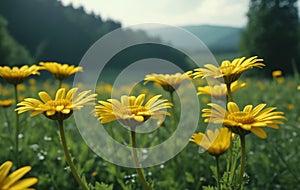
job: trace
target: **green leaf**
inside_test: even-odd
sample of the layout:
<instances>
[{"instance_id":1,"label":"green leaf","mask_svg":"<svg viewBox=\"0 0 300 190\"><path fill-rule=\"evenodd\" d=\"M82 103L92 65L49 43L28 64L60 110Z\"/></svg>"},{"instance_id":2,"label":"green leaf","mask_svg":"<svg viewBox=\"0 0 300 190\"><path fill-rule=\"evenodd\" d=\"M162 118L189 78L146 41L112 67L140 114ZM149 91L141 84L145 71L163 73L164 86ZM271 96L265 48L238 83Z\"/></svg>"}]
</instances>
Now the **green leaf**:
<instances>
[{"instance_id":1,"label":"green leaf","mask_svg":"<svg viewBox=\"0 0 300 190\"><path fill-rule=\"evenodd\" d=\"M101 183L97 182L96 181L95 190L113 190L113 185L109 185L102 182Z\"/></svg>"},{"instance_id":2,"label":"green leaf","mask_svg":"<svg viewBox=\"0 0 300 190\"><path fill-rule=\"evenodd\" d=\"M195 181L195 180L192 174L188 172L185 172L186 180L186 181L190 183L194 183Z\"/></svg>"},{"instance_id":3,"label":"green leaf","mask_svg":"<svg viewBox=\"0 0 300 190\"><path fill-rule=\"evenodd\" d=\"M211 186L203 186L203 188L202 186L203 190L215 190L215 187Z\"/></svg>"},{"instance_id":4,"label":"green leaf","mask_svg":"<svg viewBox=\"0 0 300 190\"><path fill-rule=\"evenodd\" d=\"M87 171L93 170L92 169L94 162L94 158L91 159L85 162L84 166L84 170Z\"/></svg>"}]
</instances>

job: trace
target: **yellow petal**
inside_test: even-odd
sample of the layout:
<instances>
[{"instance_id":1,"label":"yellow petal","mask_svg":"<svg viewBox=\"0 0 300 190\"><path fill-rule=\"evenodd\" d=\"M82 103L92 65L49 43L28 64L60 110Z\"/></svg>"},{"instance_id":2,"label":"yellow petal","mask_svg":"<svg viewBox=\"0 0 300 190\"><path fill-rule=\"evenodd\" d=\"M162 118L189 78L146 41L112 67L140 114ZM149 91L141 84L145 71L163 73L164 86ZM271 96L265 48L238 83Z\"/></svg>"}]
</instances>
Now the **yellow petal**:
<instances>
[{"instance_id":1,"label":"yellow petal","mask_svg":"<svg viewBox=\"0 0 300 190\"><path fill-rule=\"evenodd\" d=\"M33 178L28 178L20 180L11 186L10 186L9 190L17 190L26 189L31 186L37 183L39 181L37 180L39 179L35 178L31 177Z\"/></svg>"},{"instance_id":2,"label":"yellow petal","mask_svg":"<svg viewBox=\"0 0 300 190\"><path fill-rule=\"evenodd\" d=\"M204 134L200 132L198 133L193 134L190 140L190 141L195 143L200 146L201 146L201 142L204 136Z\"/></svg>"},{"instance_id":3,"label":"yellow petal","mask_svg":"<svg viewBox=\"0 0 300 190\"><path fill-rule=\"evenodd\" d=\"M60 100L64 98L65 96L65 88L60 88L56 93L55 101L56 100Z\"/></svg>"},{"instance_id":4,"label":"yellow petal","mask_svg":"<svg viewBox=\"0 0 300 190\"><path fill-rule=\"evenodd\" d=\"M45 92L39 92L38 94L41 100L45 103L52 100L49 94Z\"/></svg>"},{"instance_id":5,"label":"yellow petal","mask_svg":"<svg viewBox=\"0 0 300 190\"><path fill-rule=\"evenodd\" d=\"M71 110L69 109L64 109L60 112L64 114L69 114Z\"/></svg>"},{"instance_id":6,"label":"yellow petal","mask_svg":"<svg viewBox=\"0 0 300 190\"><path fill-rule=\"evenodd\" d=\"M142 116L134 116L134 119L138 122L143 122L144 121L144 117Z\"/></svg>"},{"instance_id":7,"label":"yellow petal","mask_svg":"<svg viewBox=\"0 0 300 190\"><path fill-rule=\"evenodd\" d=\"M245 105L243 112L250 112L252 109L253 105L247 105L246 107Z\"/></svg>"},{"instance_id":8,"label":"yellow petal","mask_svg":"<svg viewBox=\"0 0 300 190\"><path fill-rule=\"evenodd\" d=\"M3 185L3 189L5 189L9 187L14 183L24 176L27 173L31 170L31 167L30 166L27 166L23 167L15 171L8 176L3 182L4 186Z\"/></svg>"},{"instance_id":9,"label":"yellow petal","mask_svg":"<svg viewBox=\"0 0 300 190\"><path fill-rule=\"evenodd\" d=\"M139 95L136 99L134 103L134 105L139 106L141 106L143 104L145 96L145 94L140 94L142 95Z\"/></svg>"},{"instance_id":10,"label":"yellow petal","mask_svg":"<svg viewBox=\"0 0 300 190\"><path fill-rule=\"evenodd\" d=\"M260 138L264 139L268 136L267 135L263 129L261 128L253 128L252 127L251 132Z\"/></svg>"},{"instance_id":11,"label":"yellow petal","mask_svg":"<svg viewBox=\"0 0 300 190\"><path fill-rule=\"evenodd\" d=\"M46 110L46 115L49 116L51 116L55 114L57 112L54 110L48 110L47 112Z\"/></svg>"},{"instance_id":12,"label":"yellow petal","mask_svg":"<svg viewBox=\"0 0 300 190\"><path fill-rule=\"evenodd\" d=\"M73 88L67 92L66 98L67 100L71 100L73 97L75 93L76 95L76 93L78 89L79 88Z\"/></svg>"},{"instance_id":13,"label":"yellow petal","mask_svg":"<svg viewBox=\"0 0 300 190\"><path fill-rule=\"evenodd\" d=\"M237 104L233 102L229 102L227 105L228 106L228 110L230 113L239 112L240 111L238 105Z\"/></svg>"},{"instance_id":14,"label":"yellow petal","mask_svg":"<svg viewBox=\"0 0 300 190\"><path fill-rule=\"evenodd\" d=\"M14 164L10 161L7 161L3 163L0 167L0 185L1 183L5 177L6 177L10 170L13 165Z\"/></svg>"}]
</instances>

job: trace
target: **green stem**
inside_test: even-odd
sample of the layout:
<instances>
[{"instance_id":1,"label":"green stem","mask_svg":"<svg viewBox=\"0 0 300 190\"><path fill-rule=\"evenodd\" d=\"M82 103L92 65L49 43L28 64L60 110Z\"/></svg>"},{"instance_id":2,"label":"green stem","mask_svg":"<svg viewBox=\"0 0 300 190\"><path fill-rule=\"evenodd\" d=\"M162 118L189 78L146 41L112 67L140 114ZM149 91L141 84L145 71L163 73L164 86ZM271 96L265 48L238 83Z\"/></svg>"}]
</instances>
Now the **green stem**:
<instances>
[{"instance_id":1,"label":"green stem","mask_svg":"<svg viewBox=\"0 0 300 190\"><path fill-rule=\"evenodd\" d=\"M240 135L241 149L241 163L240 172L239 185L238 189L241 190L242 188L243 179L246 162L246 158L245 145L245 135Z\"/></svg>"},{"instance_id":2,"label":"green stem","mask_svg":"<svg viewBox=\"0 0 300 190\"><path fill-rule=\"evenodd\" d=\"M88 188L82 181L75 167L73 162L72 161L70 154L67 148L66 138L65 136L63 124L63 120L58 120L60 134L61 142L66 159L67 162L70 168L73 175L80 186L83 190L88 190Z\"/></svg>"},{"instance_id":3,"label":"green stem","mask_svg":"<svg viewBox=\"0 0 300 190\"><path fill-rule=\"evenodd\" d=\"M175 111L175 106L174 97L174 93L172 93L175 91L170 92L170 100L173 105L171 109L172 115L171 114L172 120L173 123L172 124L175 131L177 126L177 121Z\"/></svg>"},{"instance_id":4,"label":"green stem","mask_svg":"<svg viewBox=\"0 0 300 190\"><path fill-rule=\"evenodd\" d=\"M15 112L16 116L16 120L15 127L16 128L15 135L15 153L16 165L18 168L19 162L19 137L18 139L19 133L19 116L18 112ZM15 109L17 108L18 100L18 95L17 84L14 84L14 88L15 100Z\"/></svg>"},{"instance_id":5,"label":"green stem","mask_svg":"<svg viewBox=\"0 0 300 190\"><path fill-rule=\"evenodd\" d=\"M58 83L58 88L59 90L62 86L62 80L58 80L59 84Z\"/></svg>"},{"instance_id":6,"label":"green stem","mask_svg":"<svg viewBox=\"0 0 300 190\"><path fill-rule=\"evenodd\" d=\"M231 84L226 84L227 90L227 94L228 102L232 102L233 100L231 89L230 86L231 88Z\"/></svg>"},{"instance_id":7,"label":"green stem","mask_svg":"<svg viewBox=\"0 0 300 190\"><path fill-rule=\"evenodd\" d=\"M146 181L145 177L144 176L140 165L139 162L137 155L136 146L136 139L135 134L136 134L133 127L131 129L131 139L132 147L132 151L134 162L136 169L137 173L142 184L145 190L151 190L151 189Z\"/></svg>"},{"instance_id":8,"label":"green stem","mask_svg":"<svg viewBox=\"0 0 300 190\"><path fill-rule=\"evenodd\" d=\"M220 172L219 159L219 155L215 156L216 161L217 175L218 190L221 190L220 176Z\"/></svg>"},{"instance_id":9,"label":"green stem","mask_svg":"<svg viewBox=\"0 0 300 190\"><path fill-rule=\"evenodd\" d=\"M236 149L240 149L240 145L239 145L237 140L235 137L232 142L232 145L230 151L230 164L231 162L230 168L229 175L230 173L229 177L229 181L230 185L233 184L233 179L236 173L236 171L235 173L236 169L237 161L239 157L238 152L240 151Z\"/></svg>"}]
</instances>

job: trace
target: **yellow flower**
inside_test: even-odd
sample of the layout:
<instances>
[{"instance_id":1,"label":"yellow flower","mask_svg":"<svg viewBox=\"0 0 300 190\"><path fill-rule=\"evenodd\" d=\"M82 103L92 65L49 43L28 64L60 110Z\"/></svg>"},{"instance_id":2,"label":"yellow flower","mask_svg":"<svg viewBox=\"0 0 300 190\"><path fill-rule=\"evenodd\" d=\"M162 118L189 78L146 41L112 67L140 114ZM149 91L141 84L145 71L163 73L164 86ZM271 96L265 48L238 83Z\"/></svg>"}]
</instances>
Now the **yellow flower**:
<instances>
[{"instance_id":1,"label":"yellow flower","mask_svg":"<svg viewBox=\"0 0 300 190\"><path fill-rule=\"evenodd\" d=\"M208 117L203 121L210 122L218 124L222 124L227 127L231 129L235 133L241 135L245 135L251 132L252 133L261 138L266 138L267 136L265 132L261 127L268 127L277 129L279 124L284 124L280 119L287 119L283 116L284 112L275 111L275 107L264 108L267 104L260 104L253 108L253 105L249 105L245 106L243 110L241 111L236 103L232 102L228 102L227 107L228 111L219 105L213 103L207 104L213 108L211 109L203 109L202 117Z\"/></svg>"},{"instance_id":2,"label":"yellow flower","mask_svg":"<svg viewBox=\"0 0 300 190\"><path fill-rule=\"evenodd\" d=\"M36 80L34 78L30 78L28 81L31 86L36 85Z\"/></svg>"},{"instance_id":3,"label":"yellow flower","mask_svg":"<svg viewBox=\"0 0 300 190\"><path fill-rule=\"evenodd\" d=\"M154 74L156 73L146 75L144 80L145 80L144 84L145 84L151 81L157 83L161 85L165 91L172 92L176 90L184 80L186 80L190 79L189 74L190 76L190 72L188 72L186 73L165 74Z\"/></svg>"},{"instance_id":4,"label":"yellow flower","mask_svg":"<svg viewBox=\"0 0 300 190\"><path fill-rule=\"evenodd\" d=\"M210 130L207 130L206 134L199 132L200 133L196 133L191 137L190 141L195 143L205 149L206 151L215 156L220 155L226 151L230 146L232 139L232 134L230 130L228 130L228 128L223 127L219 130L220 129L215 129L214 131Z\"/></svg>"},{"instance_id":5,"label":"yellow flower","mask_svg":"<svg viewBox=\"0 0 300 190\"><path fill-rule=\"evenodd\" d=\"M0 167L0 189L3 190L25 190L29 189L34 190L34 188L30 188L30 187L38 182L38 179L34 177L24 178L26 179L21 179L23 176L31 170L31 166L27 166L20 168L9 175L8 174L13 165L14 164L10 161L5 161Z\"/></svg>"},{"instance_id":6,"label":"yellow flower","mask_svg":"<svg viewBox=\"0 0 300 190\"><path fill-rule=\"evenodd\" d=\"M56 79L61 80L67 79L69 76L77 72L82 71L83 71L82 67L78 66L78 67L73 66L75 65L62 64L55 62L40 62L39 64L41 65L41 69L47 70L48 71L54 75Z\"/></svg>"},{"instance_id":7,"label":"yellow flower","mask_svg":"<svg viewBox=\"0 0 300 190\"><path fill-rule=\"evenodd\" d=\"M128 96L124 95L121 97L121 101L114 99L109 99L106 101L99 101L99 105L95 106L94 112L102 124L107 123L115 120L119 120L122 123L127 126L133 127L137 126L141 124L150 118L150 117L155 119L162 120L164 115L171 115L166 111L162 109L170 108L173 105L165 99L159 99L162 95L157 95L148 100L143 106L145 94L141 94L137 97L133 96Z\"/></svg>"},{"instance_id":8,"label":"yellow flower","mask_svg":"<svg viewBox=\"0 0 300 190\"><path fill-rule=\"evenodd\" d=\"M273 79L274 78L278 78L282 76L282 71L280 70L276 70L272 72Z\"/></svg>"},{"instance_id":9,"label":"yellow flower","mask_svg":"<svg viewBox=\"0 0 300 190\"><path fill-rule=\"evenodd\" d=\"M23 84L21 84L17 86L17 90L20 91L25 91L26 90L26 86Z\"/></svg>"},{"instance_id":10,"label":"yellow flower","mask_svg":"<svg viewBox=\"0 0 300 190\"><path fill-rule=\"evenodd\" d=\"M15 67L11 68L7 66L0 66L0 77L4 78L8 83L16 85L22 83L28 76L36 74L39 74L39 71L40 67L35 65L30 66L26 65L25 65L21 67Z\"/></svg>"},{"instance_id":11,"label":"yellow flower","mask_svg":"<svg viewBox=\"0 0 300 190\"><path fill-rule=\"evenodd\" d=\"M73 110L79 110L85 105L92 105L91 101L95 101L96 94L90 94L89 95L90 91L84 91L78 94L77 95L78 88L71 88L66 94L66 90L64 88L60 88L56 93L55 99L52 99L48 93L43 91L38 94L42 101L32 98L27 98L23 101L17 104L18 108L15 110L20 114L27 111L33 111L30 116L32 117L43 113L47 117L53 120L63 120L68 118L72 114Z\"/></svg>"},{"instance_id":12,"label":"yellow flower","mask_svg":"<svg viewBox=\"0 0 300 190\"><path fill-rule=\"evenodd\" d=\"M238 79L243 72L254 67L263 68L261 67L266 66L262 63L263 59L257 59L257 56L254 56L247 59L244 57L235 59L231 62L228 60L222 61L221 66L217 67L216 66L212 64L207 64L203 66L206 68L198 68L194 70L194 78L199 78L199 77L203 78L210 77L218 79L223 80L225 84L230 84Z\"/></svg>"},{"instance_id":13,"label":"yellow flower","mask_svg":"<svg viewBox=\"0 0 300 190\"><path fill-rule=\"evenodd\" d=\"M291 111L294 110L294 105L292 104L288 104L287 107L287 109Z\"/></svg>"},{"instance_id":14,"label":"yellow flower","mask_svg":"<svg viewBox=\"0 0 300 190\"><path fill-rule=\"evenodd\" d=\"M211 95L212 96L217 99L221 99L227 96L227 89L226 84L222 84L218 85L210 86L198 87L198 95L203 94ZM232 93L236 91L241 88L245 87L247 83L241 82L236 81L232 83L230 87Z\"/></svg>"},{"instance_id":15,"label":"yellow flower","mask_svg":"<svg viewBox=\"0 0 300 190\"><path fill-rule=\"evenodd\" d=\"M283 84L285 82L285 78L283 77L277 77L279 78L275 78L276 82L279 84Z\"/></svg>"},{"instance_id":16,"label":"yellow flower","mask_svg":"<svg viewBox=\"0 0 300 190\"><path fill-rule=\"evenodd\" d=\"M9 100L0 100L0 107L8 107L10 106L15 102L11 99L7 99Z\"/></svg>"}]
</instances>

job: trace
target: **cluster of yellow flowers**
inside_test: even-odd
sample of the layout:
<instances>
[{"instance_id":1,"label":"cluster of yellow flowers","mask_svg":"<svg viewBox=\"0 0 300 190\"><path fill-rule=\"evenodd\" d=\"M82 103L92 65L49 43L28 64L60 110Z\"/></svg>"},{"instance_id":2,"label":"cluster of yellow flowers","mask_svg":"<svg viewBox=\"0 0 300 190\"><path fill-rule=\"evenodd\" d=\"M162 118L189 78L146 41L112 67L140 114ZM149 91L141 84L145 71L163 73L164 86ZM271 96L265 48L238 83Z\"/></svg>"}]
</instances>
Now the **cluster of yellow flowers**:
<instances>
[{"instance_id":1,"label":"cluster of yellow flowers","mask_svg":"<svg viewBox=\"0 0 300 190\"><path fill-rule=\"evenodd\" d=\"M246 83L237 81L243 72L254 67L262 68L264 65L261 60L255 56L247 59L245 57L234 59L232 62L227 60L223 61L219 67L211 64L204 65L204 68L198 68L185 73L167 74L149 74L145 76L144 83L153 82L161 85L163 89L172 95L178 88L183 81L199 78L212 78L218 80L221 84L210 86L198 87L198 95L208 94L215 98L220 100L225 97L230 101L226 104L226 108L214 103L207 104L212 108L206 108L202 110L202 116L205 122L223 125L222 127L214 130L207 130L206 133L199 132L192 135L190 141L202 147L211 154L217 157L225 152L229 149L232 141L236 135L240 137L243 145L245 135L252 133L261 138L268 137L262 127L278 128L278 124L283 124L282 119L285 119L283 112L275 111L275 107L265 108L267 104L260 104L254 107L253 105L247 105L241 110L237 103L233 101L232 93L246 86ZM0 77L4 78L7 82L16 86L24 81L29 75L40 74L38 70L46 70L52 73L59 82L59 87L54 98L44 91L38 93L40 99L30 98L26 98L19 103L16 97L16 107L15 111L19 114L29 111L33 111L30 116L35 116L39 114L43 114L50 119L59 121L61 133L62 142L65 142L62 122L66 119L76 110L80 110L83 106L90 105L95 105L93 113L102 124L117 120L125 125L131 127L132 131L139 125L151 118L162 122L165 116L171 114L165 109L172 108L174 103L172 98L170 102L166 99L161 98L163 95L155 95L145 102L146 94L141 94L137 96L130 96L124 95L119 99L109 99L106 101L100 100L95 104L97 94L91 94L91 91L85 91L78 93L78 88L74 88L67 90L61 87L61 81L67 79L70 75L83 70L82 68L54 62L41 62L39 66L24 66L20 68L16 67L0 67ZM64 149L68 162L75 177L83 189L87 189L73 169L72 162L68 157L67 149ZM7 173L6 164L0 170L0 188L4 187L1 183L1 179L5 177ZM2 107L8 106L14 103L10 100L0 101ZM141 177L144 187L149 189L145 180ZM35 180L31 180L27 187L34 184ZM138 174L142 173L137 166Z\"/></svg>"},{"instance_id":2,"label":"cluster of yellow flowers","mask_svg":"<svg viewBox=\"0 0 300 190\"><path fill-rule=\"evenodd\" d=\"M221 125L221 129L207 130L205 134L200 132L193 135L190 140L208 151L208 152L216 157L217 165L217 173L218 189L222 189L219 171L219 161L218 157L229 149L233 140L237 135L240 140L241 151L240 170L239 182L237 188L242 189L243 184L244 170L246 162L245 143L245 135L252 133L263 139L267 137L267 135L263 128L265 127L274 128L278 128L278 124L283 124L282 120L286 119L283 112L277 111L275 107L265 108L266 104L263 103L256 106L250 104L245 106L243 109L240 109L237 103L233 101L233 93L246 85L247 84L238 81L243 72L254 67L262 68L265 65L261 62L264 61L255 56L247 59L244 57L235 59L231 62L227 60L223 61L219 67L209 64L203 66L206 68L201 68L195 69L193 74L194 78L213 78L220 81L223 84L211 87L209 86L198 88L199 94L208 94L217 99L221 99L225 96L228 101L225 107L218 104L212 103L207 104L212 108L202 110L203 114L204 122L208 122ZM232 184L232 180L228 183Z\"/></svg>"}]
</instances>

